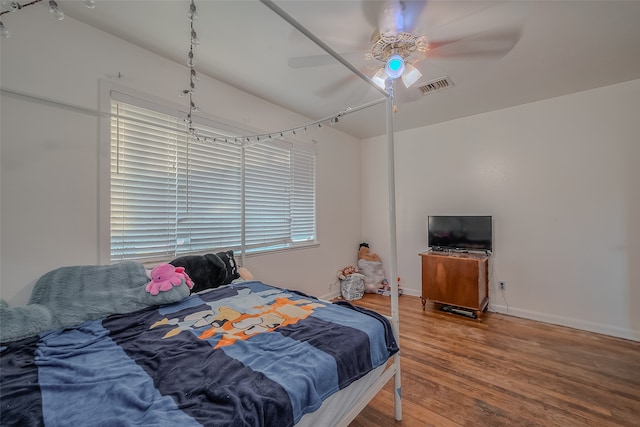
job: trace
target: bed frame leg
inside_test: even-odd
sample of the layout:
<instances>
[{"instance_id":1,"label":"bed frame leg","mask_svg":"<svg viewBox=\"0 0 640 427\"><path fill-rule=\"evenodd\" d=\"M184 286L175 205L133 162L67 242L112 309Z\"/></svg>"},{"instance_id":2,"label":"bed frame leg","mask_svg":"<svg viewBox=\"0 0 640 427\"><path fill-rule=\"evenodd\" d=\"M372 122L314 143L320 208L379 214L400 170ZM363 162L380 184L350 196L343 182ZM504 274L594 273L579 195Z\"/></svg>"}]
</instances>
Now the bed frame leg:
<instances>
[{"instance_id":1,"label":"bed frame leg","mask_svg":"<svg viewBox=\"0 0 640 427\"><path fill-rule=\"evenodd\" d=\"M400 421L402 420L402 394L401 379L400 362L400 358L399 354L395 354L393 362L395 366L396 372L394 376L394 400L395 416L395 420Z\"/></svg>"}]
</instances>

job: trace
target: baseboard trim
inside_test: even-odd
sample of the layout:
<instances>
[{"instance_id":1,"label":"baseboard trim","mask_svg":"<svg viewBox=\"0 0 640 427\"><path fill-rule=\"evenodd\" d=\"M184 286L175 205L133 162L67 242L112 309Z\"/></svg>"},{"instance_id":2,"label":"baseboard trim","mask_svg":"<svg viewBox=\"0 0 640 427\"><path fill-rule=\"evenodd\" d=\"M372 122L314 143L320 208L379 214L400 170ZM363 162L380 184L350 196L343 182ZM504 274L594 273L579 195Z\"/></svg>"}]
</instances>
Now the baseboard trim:
<instances>
[{"instance_id":1,"label":"baseboard trim","mask_svg":"<svg viewBox=\"0 0 640 427\"><path fill-rule=\"evenodd\" d=\"M636 341L640 341L640 331L614 326L565 317L552 314L520 309L502 305L490 304L489 311L542 322L606 335Z\"/></svg>"},{"instance_id":2,"label":"baseboard trim","mask_svg":"<svg viewBox=\"0 0 640 427\"><path fill-rule=\"evenodd\" d=\"M319 299L329 301L338 297L341 296L341 292L339 291L333 291L329 293L324 295L319 296Z\"/></svg>"},{"instance_id":3,"label":"baseboard trim","mask_svg":"<svg viewBox=\"0 0 640 427\"><path fill-rule=\"evenodd\" d=\"M318 298L325 300L330 300L338 297L342 295L340 291L333 291L329 293L321 296ZM420 297L422 293L418 290L410 289L404 289L403 287L403 295L406 295Z\"/></svg>"},{"instance_id":4,"label":"baseboard trim","mask_svg":"<svg viewBox=\"0 0 640 427\"><path fill-rule=\"evenodd\" d=\"M635 330L628 328L623 328L616 326L587 321L546 313L509 307L503 305L493 304L490 298L488 310L493 312L542 322L606 335L640 342L640 330ZM421 297L421 291L411 288L403 288L403 294L417 297ZM336 291L321 297L322 299L329 300L340 296L340 292Z\"/></svg>"},{"instance_id":5,"label":"baseboard trim","mask_svg":"<svg viewBox=\"0 0 640 427\"><path fill-rule=\"evenodd\" d=\"M416 290L411 288L402 288L403 290L403 294L406 295L418 297L421 297L422 294L420 290Z\"/></svg>"}]
</instances>

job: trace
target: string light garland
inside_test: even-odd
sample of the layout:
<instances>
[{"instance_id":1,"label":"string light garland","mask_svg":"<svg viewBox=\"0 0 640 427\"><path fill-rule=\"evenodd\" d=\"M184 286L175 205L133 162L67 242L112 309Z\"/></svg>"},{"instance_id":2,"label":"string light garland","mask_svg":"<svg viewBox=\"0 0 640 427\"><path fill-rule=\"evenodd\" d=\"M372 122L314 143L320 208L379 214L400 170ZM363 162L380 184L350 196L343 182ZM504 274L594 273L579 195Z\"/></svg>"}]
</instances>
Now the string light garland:
<instances>
[{"instance_id":1,"label":"string light garland","mask_svg":"<svg viewBox=\"0 0 640 427\"><path fill-rule=\"evenodd\" d=\"M187 64L189 67L189 88L182 91L182 95L188 95L189 103L189 111L186 118L188 135L200 141L203 140L196 132L193 126L193 113L199 111L199 110L194 101L193 96L195 89L195 82L197 78L197 74L195 68L194 55L193 51L194 47L199 45L199 40L193 24L199 17L194 0L192 0L189 9L188 17L190 22L190 47L187 56Z\"/></svg>"},{"instance_id":2,"label":"string light garland","mask_svg":"<svg viewBox=\"0 0 640 427\"><path fill-rule=\"evenodd\" d=\"M214 143L218 142L239 145L246 147L261 143L274 141L275 139L283 140L288 136L295 137L306 134L312 131L322 130L323 124L333 126L338 123L341 117L385 102L386 98L382 98L356 107L348 107L336 114L301 126L272 132L239 136L211 137L206 137L199 135L193 135L199 142Z\"/></svg>"},{"instance_id":3,"label":"string light garland","mask_svg":"<svg viewBox=\"0 0 640 427\"><path fill-rule=\"evenodd\" d=\"M384 98L356 107L348 107L334 115L297 127L291 128L269 133L256 134L240 137L232 137L212 138L212 142L236 142L243 141L243 146L250 146L259 143L272 141L276 139L282 140L287 136L297 137L300 134L306 134L311 131L322 130L323 125L328 125L333 126L339 122L340 118L346 115L372 106L386 101Z\"/></svg>"},{"instance_id":4,"label":"string light garland","mask_svg":"<svg viewBox=\"0 0 640 427\"><path fill-rule=\"evenodd\" d=\"M199 18L194 0L191 0L189 8L188 16L190 23L190 43L189 50L187 54L187 64L189 67L189 88L181 91L179 95L184 96L188 95L189 105L189 109L185 120L186 124L188 137L192 138L200 142L209 143L222 142L244 146L248 146L260 143L273 141L275 139L283 140L287 136L291 136L295 137L300 133L306 133L311 130L321 130L324 123L333 126L339 123L340 118L347 114L384 102L385 98L380 99L355 108L348 107L334 115L297 127L273 132L243 136L234 136L214 137L204 136L198 133L194 127L193 122L193 113L199 111L193 98L197 76L194 59L194 48L200 44L194 25L194 21L198 20Z\"/></svg>"},{"instance_id":5,"label":"string light garland","mask_svg":"<svg viewBox=\"0 0 640 427\"><path fill-rule=\"evenodd\" d=\"M25 8L44 1L45 0L34 0L24 3L17 1L0 0L0 4L4 10L0 11L0 16L21 10ZM64 13L63 11L55 0L47 0L49 5L49 11L56 19L60 20L64 19ZM0 19L0 37L9 38L11 34L3 22ZM92 10L95 6L95 0L83 0L84 5Z\"/></svg>"}]
</instances>

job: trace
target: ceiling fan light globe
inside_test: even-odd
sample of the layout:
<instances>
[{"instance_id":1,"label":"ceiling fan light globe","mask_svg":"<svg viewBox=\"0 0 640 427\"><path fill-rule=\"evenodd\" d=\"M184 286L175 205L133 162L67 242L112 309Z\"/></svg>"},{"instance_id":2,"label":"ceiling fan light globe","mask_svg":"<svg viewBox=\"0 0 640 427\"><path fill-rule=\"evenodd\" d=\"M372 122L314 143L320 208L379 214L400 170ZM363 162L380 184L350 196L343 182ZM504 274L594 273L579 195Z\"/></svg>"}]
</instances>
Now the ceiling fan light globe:
<instances>
[{"instance_id":1,"label":"ceiling fan light globe","mask_svg":"<svg viewBox=\"0 0 640 427\"><path fill-rule=\"evenodd\" d=\"M405 63L403 58L399 55L395 54L390 57L387 62L385 68L386 73L389 78L395 79L399 77L403 74L405 67Z\"/></svg>"},{"instance_id":2,"label":"ceiling fan light globe","mask_svg":"<svg viewBox=\"0 0 640 427\"><path fill-rule=\"evenodd\" d=\"M372 81L378 86L382 89L385 89L385 81L387 77L386 72L384 68L380 68L372 78Z\"/></svg>"},{"instance_id":3,"label":"ceiling fan light globe","mask_svg":"<svg viewBox=\"0 0 640 427\"><path fill-rule=\"evenodd\" d=\"M403 83L407 89L414 84L422 77L422 73L414 66L410 64L406 64L405 73L403 73L402 78Z\"/></svg>"}]
</instances>

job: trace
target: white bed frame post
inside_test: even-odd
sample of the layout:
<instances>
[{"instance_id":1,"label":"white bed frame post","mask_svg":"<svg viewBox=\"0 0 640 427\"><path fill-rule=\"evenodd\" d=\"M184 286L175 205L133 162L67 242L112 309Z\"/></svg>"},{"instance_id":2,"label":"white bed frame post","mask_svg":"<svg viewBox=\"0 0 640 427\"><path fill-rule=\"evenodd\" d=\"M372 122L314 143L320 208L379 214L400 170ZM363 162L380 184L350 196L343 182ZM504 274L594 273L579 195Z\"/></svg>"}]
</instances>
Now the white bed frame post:
<instances>
[{"instance_id":1,"label":"white bed frame post","mask_svg":"<svg viewBox=\"0 0 640 427\"><path fill-rule=\"evenodd\" d=\"M380 87L367 76L289 15L282 9L274 4L272 0L259 0L265 5L312 41L335 59L376 90L386 97L386 117L387 139L389 214L389 242L390 246L389 277L391 292L391 324L398 346L400 341L399 326L397 264L396 222L395 199L395 183L393 113L394 106L393 97L393 79L388 78L385 82L385 90ZM395 418L398 422L402 419L401 388L400 351L393 356L393 362L391 367L385 371L381 377L343 419L337 426L347 426L379 391L393 374L394 378L394 396Z\"/></svg>"},{"instance_id":2,"label":"white bed frame post","mask_svg":"<svg viewBox=\"0 0 640 427\"><path fill-rule=\"evenodd\" d=\"M399 325L399 309L398 311L399 284L397 278L397 253L396 230L396 213L395 190L394 130L393 125L394 104L393 79L387 78L385 81L385 89L389 95L386 100L387 156L388 189L389 217L389 241L390 249L389 272L389 279L391 290L391 322L398 346L400 342ZM401 381L400 356L399 351L393 358L393 362L395 370L394 381L394 396L395 420L402 420Z\"/></svg>"}]
</instances>

